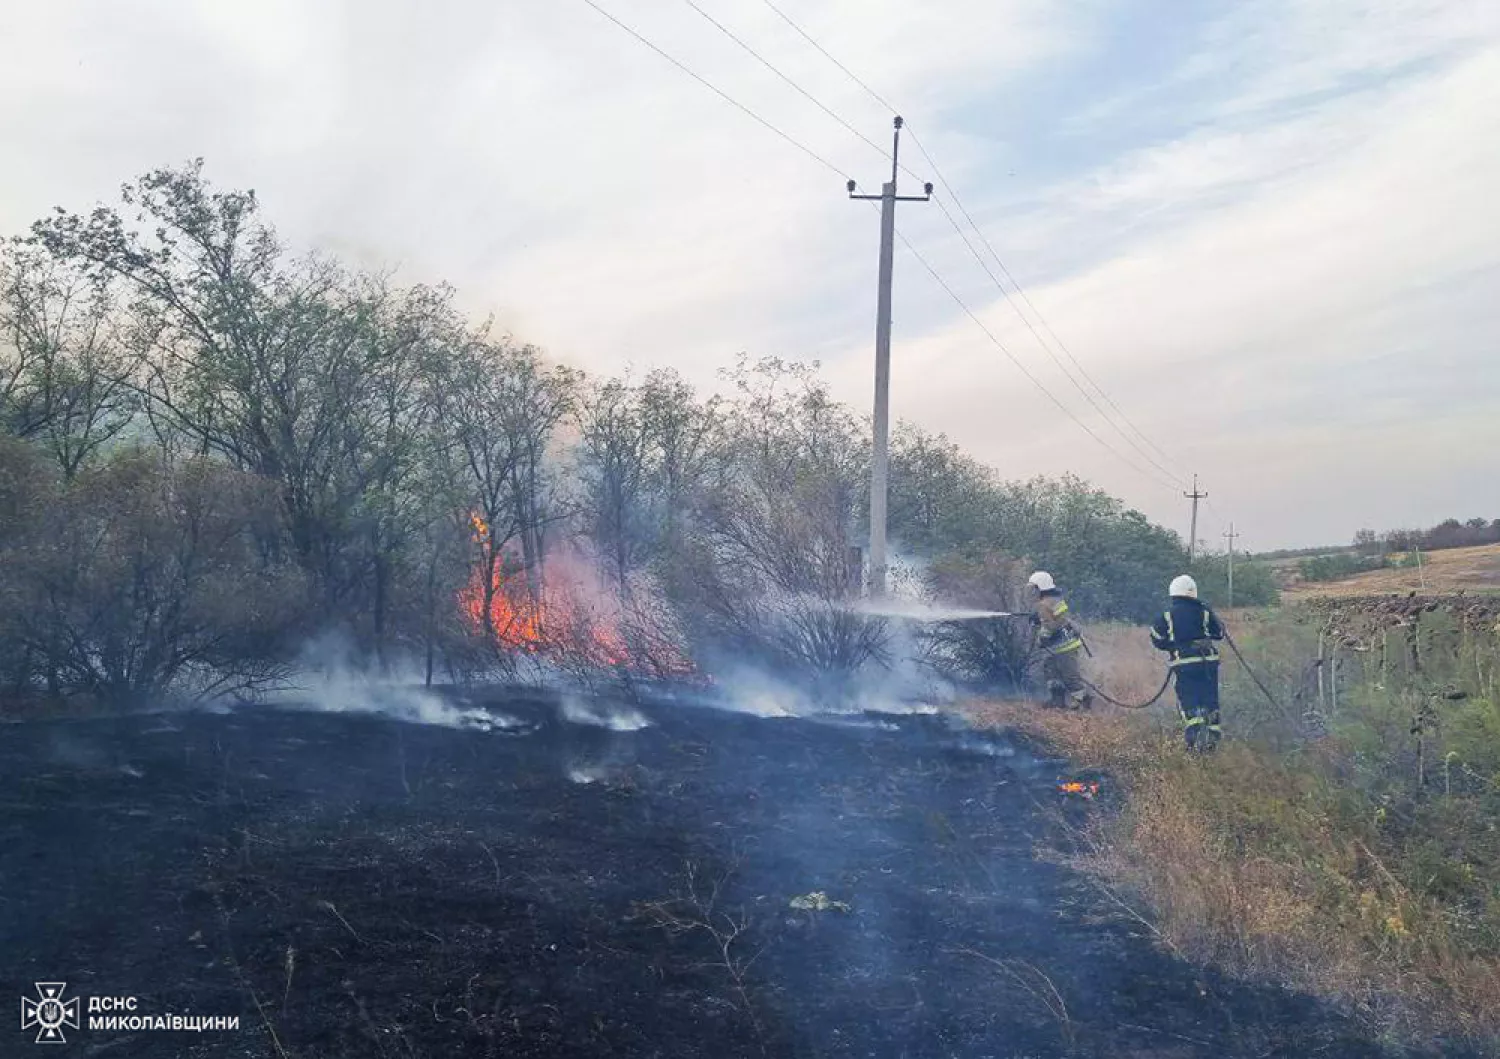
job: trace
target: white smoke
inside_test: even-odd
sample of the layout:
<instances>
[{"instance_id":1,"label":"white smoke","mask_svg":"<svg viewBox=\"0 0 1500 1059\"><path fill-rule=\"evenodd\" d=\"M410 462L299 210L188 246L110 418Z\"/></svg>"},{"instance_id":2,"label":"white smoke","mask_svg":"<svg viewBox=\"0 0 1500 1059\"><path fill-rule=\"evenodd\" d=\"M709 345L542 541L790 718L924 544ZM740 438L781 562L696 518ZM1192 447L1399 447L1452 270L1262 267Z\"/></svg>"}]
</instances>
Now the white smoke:
<instances>
[{"instance_id":1,"label":"white smoke","mask_svg":"<svg viewBox=\"0 0 1500 1059\"><path fill-rule=\"evenodd\" d=\"M609 706L601 702L589 702L570 694L564 694L560 704L560 711L564 719L572 723L605 728L618 732L637 731L650 726L651 721L639 711L628 707Z\"/></svg>"},{"instance_id":2,"label":"white smoke","mask_svg":"<svg viewBox=\"0 0 1500 1059\"><path fill-rule=\"evenodd\" d=\"M610 770L600 766L574 766L567 769L567 775L570 781L582 785L586 785L608 780L611 775Z\"/></svg>"},{"instance_id":3,"label":"white smoke","mask_svg":"<svg viewBox=\"0 0 1500 1059\"><path fill-rule=\"evenodd\" d=\"M817 707L808 693L773 677L761 670L747 667L737 667L715 676L716 695L709 700L710 704L734 711L765 718L799 717L818 712Z\"/></svg>"},{"instance_id":4,"label":"white smoke","mask_svg":"<svg viewBox=\"0 0 1500 1059\"><path fill-rule=\"evenodd\" d=\"M373 673L357 665L346 637L330 633L308 644L302 652L301 666L284 687L261 696L261 701L291 709L308 709L322 712L379 714L411 723L490 731L520 727L522 722L512 717L473 707L463 708L420 686L421 678L413 666L396 665L383 674Z\"/></svg>"}]
</instances>

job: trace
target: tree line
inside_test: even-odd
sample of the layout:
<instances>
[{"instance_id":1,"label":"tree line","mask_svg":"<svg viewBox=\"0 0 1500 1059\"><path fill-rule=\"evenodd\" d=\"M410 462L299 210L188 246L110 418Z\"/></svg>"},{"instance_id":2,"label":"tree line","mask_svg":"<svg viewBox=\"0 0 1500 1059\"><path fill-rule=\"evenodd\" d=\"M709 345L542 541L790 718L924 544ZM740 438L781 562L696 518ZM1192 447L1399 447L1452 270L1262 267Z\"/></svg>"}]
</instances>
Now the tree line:
<instances>
[{"instance_id":1,"label":"tree line","mask_svg":"<svg viewBox=\"0 0 1500 1059\"><path fill-rule=\"evenodd\" d=\"M1407 552L1419 549L1429 551L1500 543L1500 519L1488 520L1476 517L1462 522L1455 518L1450 518L1426 530L1393 530L1381 533L1368 529L1362 529L1356 533L1353 542L1354 549L1364 555L1382 555L1388 552Z\"/></svg>"},{"instance_id":2,"label":"tree line","mask_svg":"<svg viewBox=\"0 0 1500 1059\"><path fill-rule=\"evenodd\" d=\"M446 285L403 285L320 254L294 255L265 219L254 192L216 190L197 164L154 171L121 188L119 202L79 214L61 208L4 245L0 266L0 677L11 696L86 694L123 703L173 693L250 692L283 679L310 638L337 628L373 667L417 660L429 681L513 666L516 642L497 626L509 599L543 600L557 563L584 560L633 662L674 654L711 666L725 656L836 685L863 667L891 662L888 624L840 605L858 592L869 464L868 423L832 398L814 365L743 357L724 371L722 393L702 396L672 371L596 379L460 313ZM944 438L903 423L892 436L890 532L917 587L992 606L1014 605L1018 570L1042 565L1056 572L1083 615L1145 621L1186 556L1179 537L1077 478L1006 483ZM575 608L577 623L603 620Z\"/></svg>"}]
</instances>

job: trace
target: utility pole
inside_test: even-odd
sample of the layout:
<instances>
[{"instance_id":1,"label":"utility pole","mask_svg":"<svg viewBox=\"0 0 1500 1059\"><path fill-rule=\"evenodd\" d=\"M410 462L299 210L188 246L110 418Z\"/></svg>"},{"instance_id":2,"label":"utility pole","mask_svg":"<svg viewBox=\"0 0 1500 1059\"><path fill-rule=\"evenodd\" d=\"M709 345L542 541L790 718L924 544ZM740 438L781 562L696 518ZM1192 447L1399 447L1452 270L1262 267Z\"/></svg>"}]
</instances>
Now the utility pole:
<instances>
[{"instance_id":1,"label":"utility pole","mask_svg":"<svg viewBox=\"0 0 1500 1059\"><path fill-rule=\"evenodd\" d=\"M1207 497L1208 493L1199 491L1197 474L1193 478L1193 488L1191 493L1183 493L1184 497L1192 500L1192 511L1188 555L1190 568L1194 560L1197 542L1196 531L1199 500Z\"/></svg>"},{"instance_id":2,"label":"utility pole","mask_svg":"<svg viewBox=\"0 0 1500 1059\"><path fill-rule=\"evenodd\" d=\"M1233 608L1234 566L1234 542L1238 535L1234 530L1234 526L1231 521L1228 531L1222 535L1228 539L1228 588L1226 609Z\"/></svg>"},{"instance_id":3,"label":"utility pole","mask_svg":"<svg viewBox=\"0 0 1500 1059\"><path fill-rule=\"evenodd\" d=\"M891 315L895 222L895 206L898 201L929 201L934 185L925 183L924 195L903 197L897 194L899 140L903 119L897 115L894 120L891 178L883 186L881 195L856 194L856 181L848 181L847 188L851 199L881 201L880 249L876 333L874 421L870 506L870 597L879 598L885 596L887 567L886 527L888 479L889 391Z\"/></svg>"}]
</instances>

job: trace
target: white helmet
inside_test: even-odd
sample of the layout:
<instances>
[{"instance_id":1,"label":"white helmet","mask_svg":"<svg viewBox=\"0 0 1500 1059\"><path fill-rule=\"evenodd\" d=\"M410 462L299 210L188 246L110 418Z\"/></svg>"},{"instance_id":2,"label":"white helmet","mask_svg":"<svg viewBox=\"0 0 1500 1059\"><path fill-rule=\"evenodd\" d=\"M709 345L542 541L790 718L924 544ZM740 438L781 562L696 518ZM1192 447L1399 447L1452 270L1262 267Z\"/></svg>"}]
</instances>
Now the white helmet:
<instances>
[{"instance_id":1,"label":"white helmet","mask_svg":"<svg viewBox=\"0 0 1500 1059\"><path fill-rule=\"evenodd\" d=\"M1052 577L1049 573L1043 571L1039 571L1032 574L1028 580L1027 584L1035 588L1039 591L1050 591L1055 589L1055 583Z\"/></svg>"},{"instance_id":2,"label":"white helmet","mask_svg":"<svg viewBox=\"0 0 1500 1059\"><path fill-rule=\"evenodd\" d=\"M1168 594L1172 597L1181 597L1197 599L1198 595L1198 589L1195 581L1191 576L1183 574L1178 576L1171 581Z\"/></svg>"}]
</instances>

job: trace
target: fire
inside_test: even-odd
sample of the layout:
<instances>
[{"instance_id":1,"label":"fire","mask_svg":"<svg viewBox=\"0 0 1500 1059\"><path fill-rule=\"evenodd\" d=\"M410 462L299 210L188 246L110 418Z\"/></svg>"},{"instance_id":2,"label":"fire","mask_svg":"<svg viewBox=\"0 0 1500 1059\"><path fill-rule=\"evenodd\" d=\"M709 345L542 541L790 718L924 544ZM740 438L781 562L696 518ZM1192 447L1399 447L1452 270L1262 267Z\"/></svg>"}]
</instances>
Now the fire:
<instances>
[{"instance_id":1,"label":"fire","mask_svg":"<svg viewBox=\"0 0 1500 1059\"><path fill-rule=\"evenodd\" d=\"M1097 795L1101 785L1095 781L1087 782L1071 781L1058 784L1058 788L1061 793L1079 795L1086 798L1092 798Z\"/></svg>"},{"instance_id":2,"label":"fire","mask_svg":"<svg viewBox=\"0 0 1500 1059\"><path fill-rule=\"evenodd\" d=\"M459 597L460 608L477 629L489 629L497 646L505 650L522 651L557 662L599 668L623 669L645 676L684 677L695 673L695 667L678 646L674 636L654 621L637 619L633 637L627 637L625 617L613 594L600 588L587 563L561 556L550 559L539 583L496 562L486 616L485 565L477 566ZM480 516L471 516L477 544L487 543L489 528Z\"/></svg>"}]
</instances>

